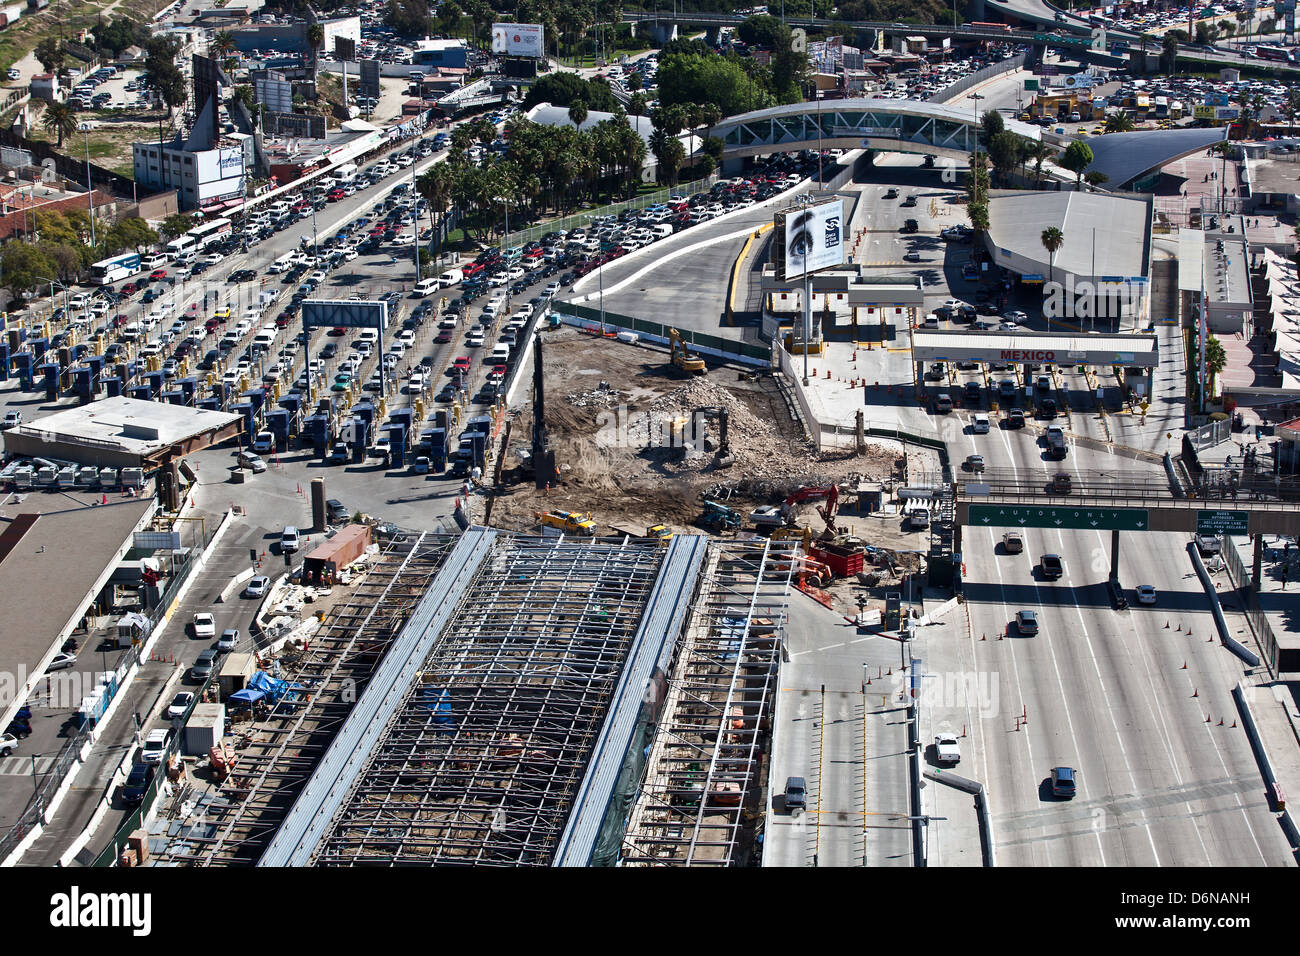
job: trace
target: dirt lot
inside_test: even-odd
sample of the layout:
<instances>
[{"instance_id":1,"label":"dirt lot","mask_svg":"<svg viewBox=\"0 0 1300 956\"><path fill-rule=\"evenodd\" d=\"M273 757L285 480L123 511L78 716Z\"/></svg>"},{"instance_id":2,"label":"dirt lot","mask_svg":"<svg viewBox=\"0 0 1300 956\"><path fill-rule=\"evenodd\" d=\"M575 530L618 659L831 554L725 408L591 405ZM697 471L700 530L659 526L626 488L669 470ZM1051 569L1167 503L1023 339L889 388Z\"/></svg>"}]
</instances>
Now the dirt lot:
<instances>
[{"instance_id":1,"label":"dirt lot","mask_svg":"<svg viewBox=\"0 0 1300 956\"><path fill-rule=\"evenodd\" d=\"M841 454L819 457L804 441L773 379L765 376L749 381L735 369L711 368L705 376L685 376L671 366L664 351L605 340L567 329L546 333L544 351L547 426L562 481L547 493L534 490L531 480L510 484L510 473L526 457L531 441L532 401L513 409L511 442L504 461L506 489L493 503L491 524L520 531L535 527L534 511L557 509L590 513L602 534L618 528L641 534L647 526L663 522L678 531L695 531L703 497L726 498L731 506L747 514L756 505L778 503L799 485L843 481L855 476L874 482L890 476L898 452L889 446L868 445L866 455ZM680 435L700 439L690 428L691 411L706 406L725 407L730 414L729 441L735 461L728 467L720 467L715 449L719 436L717 420L707 420L704 451L684 455ZM814 506L805 506L801 521L821 530ZM520 393L530 398L530 386Z\"/></svg>"}]
</instances>

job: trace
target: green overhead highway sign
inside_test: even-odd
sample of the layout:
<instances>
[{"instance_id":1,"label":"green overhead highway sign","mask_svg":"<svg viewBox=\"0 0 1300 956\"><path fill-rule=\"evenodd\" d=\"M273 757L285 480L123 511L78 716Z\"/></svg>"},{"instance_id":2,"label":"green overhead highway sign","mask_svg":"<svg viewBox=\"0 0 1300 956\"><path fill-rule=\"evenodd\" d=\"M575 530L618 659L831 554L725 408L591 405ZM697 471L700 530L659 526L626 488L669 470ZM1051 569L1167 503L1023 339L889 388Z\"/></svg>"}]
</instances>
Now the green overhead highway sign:
<instances>
[{"instance_id":1,"label":"green overhead highway sign","mask_svg":"<svg viewBox=\"0 0 1300 956\"><path fill-rule=\"evenodd\" d=\"M1214 534L1245 535L1249 533L1249 523L1250 513L1246 511L1216 511L1204 510L1197 513L1197 534Z\"/></svg>"},{"instance_id":2,"label":"green overhead highway sign","mask_svg":"<svg viewBox=\"0 0 1300 956\"><path fill-rule=\"evenodd\" d=\"M1147 509L1085 508L993 505L970 505L968 525L996 527L1042 527L1046 528L1145 531L1149 526Z\"/></svg>"}]
</instances>

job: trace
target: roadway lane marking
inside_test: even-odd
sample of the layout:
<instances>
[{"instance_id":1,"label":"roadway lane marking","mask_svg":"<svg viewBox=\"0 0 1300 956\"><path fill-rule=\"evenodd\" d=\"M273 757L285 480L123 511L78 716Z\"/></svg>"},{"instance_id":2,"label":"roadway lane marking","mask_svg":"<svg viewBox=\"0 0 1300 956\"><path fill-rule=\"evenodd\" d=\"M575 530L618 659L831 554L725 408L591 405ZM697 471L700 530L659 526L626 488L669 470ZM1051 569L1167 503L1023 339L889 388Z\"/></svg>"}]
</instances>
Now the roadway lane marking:
<instances>
[{"instance_id":1,"label":"roadway lane marking","mask_svg":"<svg viewBox=\"0 0 1300 956\"><path fill-rule=\"evenodd\" d=\"M1173 739L1161 708L1151 706L1154 695L1144 694L1148 710L1155 718L1158 733L1164 746L1164 751L1169 760L1170 771L1181 790L1186 786L1178 765L1178 761L1173 758L1174 749ZM1146 673L1147 685L1154 687L1157 682L1151 666L1146 645L1138 633L1135 615L1129 615L1129 625L1135 644L1140 647L1139 655ZM1214 865L1214 861L1211 857L1204 841L1198 821L1198 815L1193 810L1189 800L1183 800L1184 805L1203 852L1206 865ZM1104 543L1104 537L1101 532L1097 532L1099 543Z\"/></svg>"},{"instance_id":2,"label":"roadway lane marking","mask_svg":"<svg viewBox=\"0 0 1300 956\"><path fill-rule=\"evenodd\" d=\"M1105 710L1110 719L1113 734L1119 746L1126 771L1130 778L1130 785L1134 792L1138 790L1137 779L1115 717L1114 707L1104 679L1097 662L1097 650L1091 638L1081 606L1078 601L1075 589L1071 586L1070 593L1088 651L1088 656L1093 667L1105 704ZM1160 865L1160 858L1145 810L1141 809L1142 818L1156 866ZM1058 543L1064 553L1064 532L1057 528ZM1102 536L1100 532L1095 532L1100 540ZM1069 719L1067 706L1067 721Z\"/></svg>"}]
</instances>

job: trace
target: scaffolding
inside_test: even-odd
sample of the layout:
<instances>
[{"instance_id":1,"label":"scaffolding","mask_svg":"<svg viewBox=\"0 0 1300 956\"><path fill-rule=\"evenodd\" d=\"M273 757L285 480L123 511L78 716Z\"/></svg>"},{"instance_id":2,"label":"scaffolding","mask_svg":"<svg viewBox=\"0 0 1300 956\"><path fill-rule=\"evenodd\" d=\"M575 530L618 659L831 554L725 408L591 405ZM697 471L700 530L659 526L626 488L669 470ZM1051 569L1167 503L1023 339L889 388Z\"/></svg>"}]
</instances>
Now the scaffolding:
<instances>
[{"instance_id":1,"label":"scaffolding","mask_svg":"<svg viewBox=\"0 0 1300 956\"><path fill-rule=\"evenodd\" d=\"M796 565L797 542L752 540L715 542L705 566L697 600L669 674L668 689L640 791L633 807L623 842L622 865L730 866L748 863L765 801L763 789L771 716L784 639L791 569Z\"/></svg>"},{"instance_id":2,"label":"scaffolding","mask_svg":"<svg viewBox=\"0 0 1300 956\"><path fill-rule=\"evenodd\" d=\"M253 865L258 861L398 634L458 540L455 535L412 534L391 544L353 590L347 601L333 606L303 652L280 658L285 677L308 688L305 700L280 700L263 719L240 727L234 743L238 758L233 773L221 787L221 798L205 807L202 825L186 828L183 839L175 839L154 854L156 862L163 865Z\"/></svg>"},{"instance_id":3,"label":"scaffolding","mask_svg":"<svg viewBox=\"0 0 1300 956\"><path fill-rule=\"evenodd\" d=\"M612 697L666 553L658 544L500 535L482 562L418 674L404 693L311 857L315 865L550 865L610 707Z\"/></svg>"}]
</instances>

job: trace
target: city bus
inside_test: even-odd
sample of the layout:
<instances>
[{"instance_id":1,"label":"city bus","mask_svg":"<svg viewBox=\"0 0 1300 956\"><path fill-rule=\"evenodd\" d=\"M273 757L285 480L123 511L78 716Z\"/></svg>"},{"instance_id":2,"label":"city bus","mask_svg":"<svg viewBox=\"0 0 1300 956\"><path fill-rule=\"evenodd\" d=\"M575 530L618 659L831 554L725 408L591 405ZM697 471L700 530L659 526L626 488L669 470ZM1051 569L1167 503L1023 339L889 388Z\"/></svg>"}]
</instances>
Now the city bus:
<instances>
[{"instance_id":1,"label":"city bus","mask_svg":"<svg viewBox=\"0 0 1300 956\"><path fill-rule=\"evenodd\" d=\"M90 268L90 283L96 285L107 285L135 274L142 270L140 253L125 253L94 263Z\"/></svg>"},{"instance_id":2,"label":"city bus","mask_svg":"<svg viewBox=\"0 0 1300 956\"><path fill-rule=\"evenodd\" d=\"M229 219L219 218L192 229L168 243L165 251L174 259L188 253L196 253L204 249L213 242L232 232L232 224Z\"/></svg>"}]
</instances>

